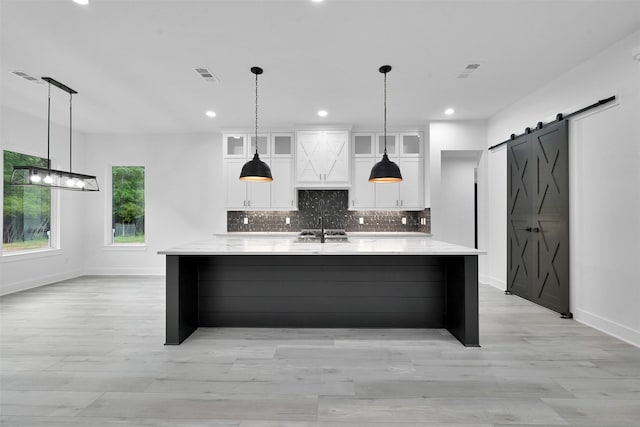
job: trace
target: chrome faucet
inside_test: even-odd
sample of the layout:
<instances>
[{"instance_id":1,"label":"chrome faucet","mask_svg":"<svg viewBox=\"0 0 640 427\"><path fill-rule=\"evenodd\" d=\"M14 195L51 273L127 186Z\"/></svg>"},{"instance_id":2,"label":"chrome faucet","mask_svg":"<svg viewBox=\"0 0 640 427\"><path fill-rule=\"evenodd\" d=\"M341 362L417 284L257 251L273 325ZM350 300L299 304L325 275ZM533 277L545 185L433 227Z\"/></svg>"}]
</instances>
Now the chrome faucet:
<instances>
[{"instance_id":1,"label":"chrome faucet","mask_svg":"<svg viewBox=\"0 0 640 427\"><path fill-rule=\"evenodd\" d=\"M320 199L319 201L319 205L320 213L319 220L321 231L320 239L320 243L325 243L325 239L324 218L324 199Z\"/></svg>"}]
</instances>

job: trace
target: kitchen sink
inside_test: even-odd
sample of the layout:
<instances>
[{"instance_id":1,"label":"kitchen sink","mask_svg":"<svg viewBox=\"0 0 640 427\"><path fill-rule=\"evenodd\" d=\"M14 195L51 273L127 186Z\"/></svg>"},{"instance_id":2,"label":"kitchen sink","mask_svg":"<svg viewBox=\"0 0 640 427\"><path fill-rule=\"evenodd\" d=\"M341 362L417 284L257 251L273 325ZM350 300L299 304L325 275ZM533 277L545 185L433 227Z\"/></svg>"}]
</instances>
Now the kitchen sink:
<instances>
[{"instance_id":1,"label":"kitchen sink","mask_svg":"<svg viewBox=\"0 0 640 427\"><path fill-rule=\"evenodd\" d=\"M324 231L324 237L325 243L332 242L348 242L348 237L345 231L340 229L328 229ZM311 229L307 230L302 230L296 239L297 242L321 242L321 238L322 232L320 229Z\"/></svg>"}]
</instances>

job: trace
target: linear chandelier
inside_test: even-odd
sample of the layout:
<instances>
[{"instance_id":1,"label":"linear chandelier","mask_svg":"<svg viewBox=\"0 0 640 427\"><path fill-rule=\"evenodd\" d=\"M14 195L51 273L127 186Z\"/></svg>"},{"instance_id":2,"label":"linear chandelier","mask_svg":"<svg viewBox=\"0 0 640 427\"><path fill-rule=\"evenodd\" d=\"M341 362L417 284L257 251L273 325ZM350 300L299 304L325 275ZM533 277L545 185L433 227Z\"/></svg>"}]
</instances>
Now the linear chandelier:
<instances>
[{"instance_id":1,"label":"linear chandelier","mask_svg":"<svg viewBox=\"0 0 640 427\"><path fill-rule=\"evenodd\" d=\"M387 94L386 85L387 73L393 68L389 65L384 65L379 68L379 72L384 74L384 153L382 159L374 165L370 173L369 182L374 183L394 183L403 181L399 166L395 163L389 160L387 153Z\"/></svg>"},{"instance_id":2,"label":"linear chandelier","mask_svg":"<svg viewBox=\"0 0 640 427\"><path fill-rule=\"evenodd\" d=\"M9 184L20 186L38 186L78 191L99 191L99 188L96 176L77 173L72 172L72 96L78 92L50 77L43 77L42 80L48 82L48 114L47 121L48 125L47 134L47 167L29 166L14 166ZM55 170L51 168L50 152L51 102L51 84L70 94L69 105L69 171Z\"/></svg>"}]
</instances>

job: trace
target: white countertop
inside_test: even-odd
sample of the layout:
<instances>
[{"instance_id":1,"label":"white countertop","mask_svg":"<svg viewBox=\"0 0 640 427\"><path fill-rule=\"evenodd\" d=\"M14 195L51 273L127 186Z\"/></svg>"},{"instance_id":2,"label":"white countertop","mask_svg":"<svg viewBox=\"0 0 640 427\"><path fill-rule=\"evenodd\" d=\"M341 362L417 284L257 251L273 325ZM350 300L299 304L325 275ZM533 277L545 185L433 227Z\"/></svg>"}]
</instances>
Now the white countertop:
<instances>
[{"instance_id":1,"label":"white countertop","mask_svg":"<svg viewBox=\"0 0 640 427\"><path fill-rule=\"evenodd\" d=\"M217 235L212 238L183 245L158 252L167 255L480 255L486 252L475 249L436 240L430 237L400 236L394 239L387 236L356 236L349 234L349 242L330 242L326 243L310 242L298 242L295 236L288 233L264 235L247 235L243 233L234 234Z\"/></svg>"}]
</instances>

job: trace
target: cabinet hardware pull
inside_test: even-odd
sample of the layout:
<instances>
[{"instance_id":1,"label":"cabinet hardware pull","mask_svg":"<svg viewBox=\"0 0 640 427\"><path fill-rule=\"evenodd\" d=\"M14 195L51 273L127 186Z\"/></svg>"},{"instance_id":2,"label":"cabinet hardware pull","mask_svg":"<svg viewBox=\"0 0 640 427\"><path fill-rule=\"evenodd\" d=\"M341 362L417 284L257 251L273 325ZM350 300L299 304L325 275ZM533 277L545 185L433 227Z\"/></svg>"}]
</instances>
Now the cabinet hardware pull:
<instances>
[{"instance_id":1,"label":"cabinet hardware pull","mask_svg":"<svg viewBox=\"0 0 640 427\"><path fill-rule=\"evenodd\" d=\"M540 228L536 227L534 227L532 231L536 233L540 232Z\"/></svg>"},{"instance_id":2,"label":"cabinet hardware pull","mask_svg":"<svg viewBox=\"0 0 640 427\"><path fill-rule=\"evenodd\" d=\"M524 229L525 231L530 232L532 231L532 227L528 227Z\"/></svg>"}]
</instances>

